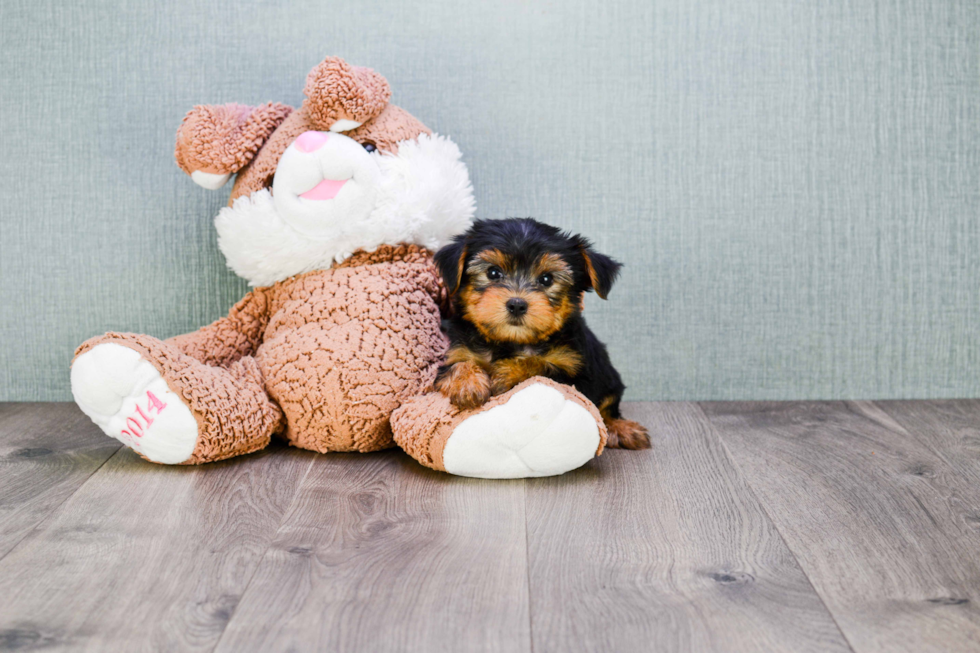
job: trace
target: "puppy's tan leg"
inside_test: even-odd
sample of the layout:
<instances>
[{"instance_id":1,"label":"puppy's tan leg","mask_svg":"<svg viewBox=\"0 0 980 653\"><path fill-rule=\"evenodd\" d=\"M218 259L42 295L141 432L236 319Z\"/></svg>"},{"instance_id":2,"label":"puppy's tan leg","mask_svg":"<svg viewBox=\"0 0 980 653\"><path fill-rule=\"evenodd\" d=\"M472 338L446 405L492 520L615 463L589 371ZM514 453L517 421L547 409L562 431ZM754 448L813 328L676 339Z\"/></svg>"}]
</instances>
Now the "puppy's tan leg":
<instances>
[{"instance_id":1,"label":"puppy's tan leg","mask_svg":"<svg viewBox=\"0 0 980 653\"><path fill-rule=\"evenodd\" d=\"M647 429L642 424L613 415L614 411L618 416L618 395L610 395L603 400L599 407L600 414L607 428L608 438L606 448L646 449L651 447Z\"/></svg>"},{"instance_id":2,"label":"puppy's tan leg","mask_svg":"<svg viewBox=\"0 0 980 653\"><path fill-rule=\"evenodd\" d=\"M448 398L453 404L462 409L476 408L484 404L490 398L490 376L478 365L473 361L456 362L443 374L435 381L435 388Z\"/></svg>"},{"instance_id":3,"label":"puppy's tan leg","mask_svg":"<svg viewBox=\"0 0 980 653\"><path fill-rule=\"evenodd\" d=\"M647 429L637 422L621 418L604 419L607 428L608 438L606 446L610 448L637 449L646 449L651 447Z\"/></svg>"}]
</instances>

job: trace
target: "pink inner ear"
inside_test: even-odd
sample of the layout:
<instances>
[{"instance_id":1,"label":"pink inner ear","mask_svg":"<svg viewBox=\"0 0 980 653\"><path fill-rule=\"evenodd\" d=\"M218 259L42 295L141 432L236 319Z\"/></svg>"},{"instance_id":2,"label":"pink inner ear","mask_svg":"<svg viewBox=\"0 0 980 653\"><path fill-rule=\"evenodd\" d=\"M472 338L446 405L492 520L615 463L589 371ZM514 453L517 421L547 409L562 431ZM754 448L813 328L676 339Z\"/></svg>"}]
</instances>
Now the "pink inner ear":
<instances>
[{"instance_id":1,"label":"pink inner ear","mask_svg":"<svg viewBox=\"0 0 980 653\"><path fill-rule=\"evenodd\" d=\"M297 138L295 142L296 147L300 152L309 153L315 151L324 145L329 140L329 133L314 131L306 131Z\"/></svg>"}]
</instances>

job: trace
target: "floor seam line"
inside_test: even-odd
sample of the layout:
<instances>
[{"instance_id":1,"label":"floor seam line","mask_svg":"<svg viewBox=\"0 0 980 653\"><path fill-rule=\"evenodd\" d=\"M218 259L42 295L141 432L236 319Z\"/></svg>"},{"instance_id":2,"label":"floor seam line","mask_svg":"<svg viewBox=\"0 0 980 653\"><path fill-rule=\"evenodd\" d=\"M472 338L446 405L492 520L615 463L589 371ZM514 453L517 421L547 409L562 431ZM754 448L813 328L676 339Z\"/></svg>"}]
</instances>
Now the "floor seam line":
<instances>
[{"instance_id":1,"label":"floor seam line","mask_svg":"<svg viewBox=\"0 0 980 653\"><path fill-rule=\"evenodd\" d=\"M532 612L531 583L530 571L531 561L529 542L528 511L528 482L526 478L523 481L524 505L525 541L525 559L528 601L529 646L531 653L534 653L533 618Z\"/></svg>"},{"instance_id":2,"label":"floor seam line","mask_svg":"<svg viewBox=\"0 0 980 653\"><path fill-rule=\"evenodd\" d=\"M909 427L899 418L894 415L881 405L885 400L869 400L866 402L871 404L890 418L904 431L906 435L914 441L921 444L922 446L939 460L947 465L952 472L957 473L957 469L947 457L945 453L940 449L932 446L930 438L921 439L916 437ZM908 403L914 402L918 400L896 400Z\"/></svg>"},{"instance_id":3,"label":"floor seam line","mask_svg":"<svg viewBox=\"0 0 980 653\"><path fill-rule=\"evenodd\" d=\"M293 495L284 510L268 544L262 552L258 559L255 569L251 575L242 592L239 600L232 609L220 636L211 649L212 653L217 650L235 616L237 609L246 596L268 553L277 538L279 532L286 517L295 503L298 495L317 458L313 457L302 477L297 485ZM283 453L282 450L272 453L272 455Z\"/></svg>"},{"instance_id":4,"label":"floor seam line","mask_svg":"<svg viewBox=\"0 0 980 653\"><path fill-rule=\"evenodd\" d=\"M857 650L844 631L835 615L820 592L815 586L805 568L801 563L794 549L790 546L778 524L773 518L768 509L755 490L750 481L734 458L719 431L704 410L701 402L694 402L721 446L726 457L737 471L739 476L745 484L747 489L775 530L781 541L788 551L802 574L838 630L845 643L853 653L857 653Z\"/></svg>"}]
</instances>

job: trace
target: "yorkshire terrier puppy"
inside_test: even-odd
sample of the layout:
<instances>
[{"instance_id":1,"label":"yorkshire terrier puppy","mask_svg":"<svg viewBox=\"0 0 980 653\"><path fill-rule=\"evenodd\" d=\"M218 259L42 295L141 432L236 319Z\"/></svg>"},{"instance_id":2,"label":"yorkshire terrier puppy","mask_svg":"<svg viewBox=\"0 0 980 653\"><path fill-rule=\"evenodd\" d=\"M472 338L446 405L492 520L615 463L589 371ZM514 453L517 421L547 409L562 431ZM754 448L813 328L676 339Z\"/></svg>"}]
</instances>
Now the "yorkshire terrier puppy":
<instances>
[{"instance_id":1,"label":"yorkshire terrier puppy","mask_svg":"<svg viewBox=\"0 0 980 653\"><path fill-rule=\"evenodd\" d=\"M434 386L460 408L472 408L538 374L575 387L598 407L609 433L607 446L639 450L650 446L646 429L639 423L621 418L620 402L625 386L609 358L607 350L587 326L581 314L583 292L593 290L605 300L622 264L594 251L588 240L528 218L499 220L478 220L470 230L437 252L435 260L452 299L453 313L448 330L451 343L446 362L440 369Z\"/></svg>"}]
</instances>

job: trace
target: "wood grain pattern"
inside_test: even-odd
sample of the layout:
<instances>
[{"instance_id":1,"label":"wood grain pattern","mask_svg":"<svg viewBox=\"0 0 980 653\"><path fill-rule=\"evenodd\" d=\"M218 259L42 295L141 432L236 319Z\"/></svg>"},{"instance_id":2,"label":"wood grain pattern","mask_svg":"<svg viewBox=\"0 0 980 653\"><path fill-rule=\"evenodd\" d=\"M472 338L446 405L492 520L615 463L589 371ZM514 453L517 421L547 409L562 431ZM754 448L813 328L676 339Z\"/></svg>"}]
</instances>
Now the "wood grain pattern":
<instances>
[{"instance_id":1,"label":"wood grain pattern","mask_svg":"<svg viewBox=\"0 0 980 653\"><path fill-rule=\"evenodd\" d=\"M765 513L731 462L696 404L633 404L631 417L647 425L654 439L652 452L607 451L589 466L561 477L528 481L528 534L532 627L535 651L631 651L664 650L728 651L790 650L797 651L846 651L850 648Z\"/></svg>"},{"instance_id":2,"label":"wood grain pattern","mask_svg":"<svg viewBox=\"0 0 980 653\"><path fill-rule=\"evenodd\" d=\"M255 455L200 467L166 467L145 462L128 449L121 449L80 489L0 563L0 648L42 648L49 650L135 651L140 650L212 650L246 587L315 455L297 450L275 447Z\"/></svg>"},{"instance_id":3,"label":"wood grain pattern","mask_svg":"<svg viewBox=\"0 0 980 653\"><path fill-rule=\"evenodd\" d=\"M458 478L421 468L399 452L322 456L276 445L259 454L196 468L153 466L103 436L71 405L0 405L0 545L0 649L268 651L285 650L521 651L630 650L819 651L980 651L980 401L827 403L629 404L625 411L651 428L655 449L647 452L609 451L582 469L557 478L499 482Z\"/></svg>"},{"instance_id":4,"label":"wood grain pattern","mask_svg":"<svg viewBox=\"0 0 980 653\"><path fill-rule=\"evenodd\" d=\"M970 523L980 502L980 485L954 468L936 452L937 442L926 445L873 403L707 404L703 405L732 455L856 651L980 651L980 530Z\"/></svg>"},{"instance_id":5,"label":"wood grain pattern","mask_svg":"<svg viewBox=\"0 0 980 653\"><path fill-rule=\"evenodd\" d=\"M217 651L267 650L378 651L529 651L530 644L528 612L523 481L486 481L454 477L424 469L398 451L373 454L330 455L318 458L218 647Z\"/></svg>"},{"instance_id":6,"label":"wood grain pattern","mask_svg":"<svg viewBox=\"0 0 980 653\"><path fill-rule=\"evenodd\" d=\"M107 437L73 404L0 404L0 560L34 528L78 489L122 445Z\"/></svg>"},{"instance_id":7,"label":"wood grain pattern","mask_svg":"<svg viewBox=\"0 0 980 653\"><path fill-rule=\"evenodd\" d=\"M932 451L965 479L980 488L980 400L930 400L926 401L879 401L874 404L897 421L918 443ZM967 528L980 529L980 505L974 504L955 511L959 514L965 514ZM931 475L934 471L924 467L916 471L924 475ZM953 501L963 501L966 497L955 497Z\"/></svg>"}]
</instances>

